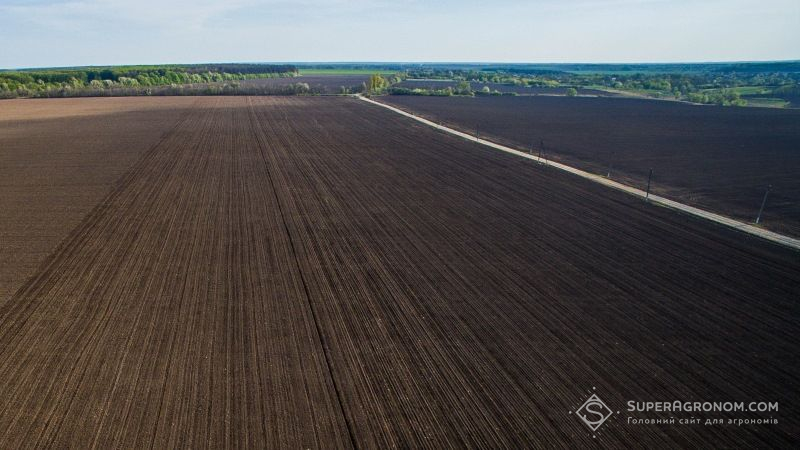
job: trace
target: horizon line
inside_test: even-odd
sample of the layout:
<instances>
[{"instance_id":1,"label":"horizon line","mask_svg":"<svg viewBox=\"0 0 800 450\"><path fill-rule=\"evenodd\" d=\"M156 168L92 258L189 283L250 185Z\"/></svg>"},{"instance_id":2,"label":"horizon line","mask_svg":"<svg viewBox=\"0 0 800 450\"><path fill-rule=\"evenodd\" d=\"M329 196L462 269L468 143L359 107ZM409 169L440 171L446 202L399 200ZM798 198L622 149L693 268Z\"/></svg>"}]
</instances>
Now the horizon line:
<instances>
[{"instance_id":1,"label":"horizon line","mask_svg":"<svg viewBox=\"0 0 800 450\"><path fill-rule=\"evenodd\" d=\"M521 62L499 61L363 61L354 60L350 61L269 61L183 62L155 63L94 64L59 66L44 66L0 68L0 71L35 70L52 69L65 69L136 66L192 65L213 64L253 64L276 65L320 65L324 64L337 65L352 65L356 64L371 65L387 65L391 64L400 65L473 65L477 66L500 65L544 65L548 66L571 65L601 66L606 65L616 66L627 65L669 65L738 64L789 63L800 63L800 58L796 59L760 60L718 60L662 62L664 61L618 62Z\"/></svg>"}]
</instances>

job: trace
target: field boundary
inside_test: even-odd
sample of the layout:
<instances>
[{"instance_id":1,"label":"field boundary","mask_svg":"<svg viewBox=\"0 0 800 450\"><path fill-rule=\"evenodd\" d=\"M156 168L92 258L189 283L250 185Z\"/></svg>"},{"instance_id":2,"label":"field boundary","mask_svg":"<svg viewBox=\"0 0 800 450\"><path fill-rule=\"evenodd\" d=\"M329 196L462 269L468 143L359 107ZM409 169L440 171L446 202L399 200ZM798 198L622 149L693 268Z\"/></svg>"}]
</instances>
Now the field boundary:
<instances>
[{"instance_id":1,"label":"field boundary","mask_svg":"<svg viewBox=\"0 0 800 450\"><path fill-rule=\"evenodd\" d=\"M794 238L774 232L715 213L698 208L660 196L652 194L648 194L643 190L614 181L600 175L593 174L580 169L531 154L453 129L395 107L359 95L355 95L361 100L384 108L434 128L473 142L554 167L561 170L643 199L647 198L651 202L723 225L800 251L800 239Z\"/></svg>"}]
</instances>

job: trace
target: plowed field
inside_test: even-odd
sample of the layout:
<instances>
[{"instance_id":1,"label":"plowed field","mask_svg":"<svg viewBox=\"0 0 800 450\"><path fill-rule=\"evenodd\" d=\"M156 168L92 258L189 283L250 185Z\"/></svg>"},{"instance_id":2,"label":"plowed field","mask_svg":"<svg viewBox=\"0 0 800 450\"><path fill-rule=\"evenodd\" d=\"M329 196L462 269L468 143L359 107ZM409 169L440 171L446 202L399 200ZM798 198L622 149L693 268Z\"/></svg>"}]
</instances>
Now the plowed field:
<instances>
[{"instance_id":1,"label":"plowed field","mask_svg":"<svg viewBox=\"0 0 800 450\"><path fill-rule=\"evenodd\" d=\"M610 170L612 179L640 188L645 188L649 169L654 170L653 191L675 200L748 222L755 220L767 186L773 185L763 216L763 226L780 233L800 236L800 144L800 111L763 108L744 108L688 105L676 102L619 98L516 97L438 97L386 96L379 100L443 124L475 134L477 128L483 137L518 148L538 150L544 140L546 156L593 173L606 176Z\"/></svg>"},{"instance_id":2,"label":"plowed field","mask_svg":"<svg viewBox=\"0 0 800 450\"><path fill-rule=\"evenodd\" d=\"M0 307L0 447L111 448L227 447L246 448L526 447L543 446L792 446L800 429L793 403L800 383L797 350L800 259L795 252L643 202L569 175L437 132L381 108L350 98L276 97L203 97L177 100L162 118L162 103L139 106L154 123L132 118L142 128L124 164L86 164L74 177L86 181L94 171L107 172L93 197L58 197L64 186L47 184L47 172L62 170L61 164L44 165L35 184L43 193L26 201L42 210L36 220L62 222L52 205L76 205L64 234ZM627 401L779 401L778 425L711 427L627 425ZM52 111L53 121L31 126L25 103L16 113L17 146L31 150L11 152L20 169L31 166L84 134L102 155L117 149L96 136L127 132L117 128L71 128L67 111ZM616 413L595 435L572 414L593 389ZM74 161L91 161L98 155L74 151ZM112 108L118 99L90 99Z\"/></svg>"},{"instance_id":3,"label":"plowed field","mask_svg":"<svg viewBox=\"0 0 800 450\"><path fill-rule=\"evenodd\" d=\"M351 92L358 92L364 83L368 81L370 75L304 75L299 77L279 78L270 78L246 80L239 82L244 87L252 86L261 87L280 87L287 86L291 84L302 83L308 84L311 92L323 94L338 94L342 93L342 88L348 89Z\"/></svg>"},{"instance_id":4,"label":"plowed field","mask_svg":"<svg viewBox=\"0 0 800 450\"><path fill-rule=\"evenodd\" d=\"M110 190L116 181L151 147L174 126L182 108L190 108L194 103L193 99L160 99L118 98L114 99L63 99L4 101L0 105L0 305L4 302L36 269L52 250Z\"/></svg>"}]
</instances>

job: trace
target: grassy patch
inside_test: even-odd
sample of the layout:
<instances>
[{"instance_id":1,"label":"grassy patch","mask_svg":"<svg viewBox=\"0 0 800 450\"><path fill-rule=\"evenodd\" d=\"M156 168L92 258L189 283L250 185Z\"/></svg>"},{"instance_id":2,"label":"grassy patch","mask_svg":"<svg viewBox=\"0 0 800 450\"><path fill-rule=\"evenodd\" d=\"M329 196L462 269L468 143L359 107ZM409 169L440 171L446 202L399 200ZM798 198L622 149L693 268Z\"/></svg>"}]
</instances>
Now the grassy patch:
<instances>
[{"instance_id":1,"label":"grassy patch","mask_svg":"<svg viewBox=\"0 0 800 450\"><path fill-rule=\"evenodd\" d=\"M745 106L756 107L786 108L790 104L783 99L777 98L748 97L746 97L747 105Z\"/></svg>"}]
</instances>

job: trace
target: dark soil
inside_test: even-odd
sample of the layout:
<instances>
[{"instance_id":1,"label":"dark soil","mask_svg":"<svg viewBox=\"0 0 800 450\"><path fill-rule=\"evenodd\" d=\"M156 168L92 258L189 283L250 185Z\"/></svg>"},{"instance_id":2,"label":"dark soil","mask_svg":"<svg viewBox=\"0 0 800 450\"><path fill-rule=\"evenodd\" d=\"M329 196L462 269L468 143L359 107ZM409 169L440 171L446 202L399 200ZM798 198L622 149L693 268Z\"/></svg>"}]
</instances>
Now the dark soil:
<instances>
[{"instance_id":1,"label":"dark soil","mask_svg":"<svg viewBox=\"0 0 800 450\"><path fill-rule=\"evenodd\" d=\"M585 180L453 137L358 99L309 97L203 97L190 109L176 98L172 127L150 124L158 142L141 153L11 298L0 305L0 448L195 448L375 448L700 447L792 447L798 432L798 417L792 405L800 384L797 349L800 260L796 252L644 202ZM779 418L779 425L735 426L652 426L627 424L627 417L726 418L731 414L628 414L628 401L779 401L779 412L737 414L732 417ZM69 139L69 120L23 129L17 139L30 142L31 160L17 153L19 167L33 167L44 146L35 133ZM572 413L594 391L617 413L594 434ZM73 203L52 194L65 188L41 184L41 207ZM77 128L72 138L122 130Z\"/></svg>"},{"instance_id":2,"label":"dark soil","mask_svg":"<svg viewBox=\"0 0 800 450\"><path fill-rule=\"evenodd\" d=\"M762 219L768 229L800 237L800 111L762 108L743 108L689 105L675 102L613 98L521 97L442 98L390 96L380 100L471 133L479 129L481 136L522 149L538 152L543 140L546 156L604 176L611 170L611 178L638 187L645 187L649 168L654 170L653 192L696 206L746 221L754 221L768 184L773 186Z\"/></svg>"}]
</instances>

